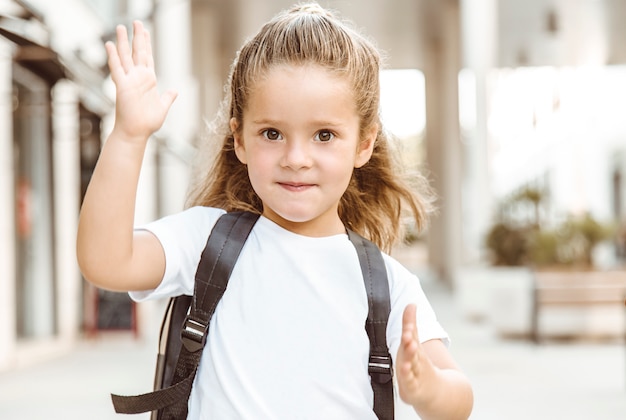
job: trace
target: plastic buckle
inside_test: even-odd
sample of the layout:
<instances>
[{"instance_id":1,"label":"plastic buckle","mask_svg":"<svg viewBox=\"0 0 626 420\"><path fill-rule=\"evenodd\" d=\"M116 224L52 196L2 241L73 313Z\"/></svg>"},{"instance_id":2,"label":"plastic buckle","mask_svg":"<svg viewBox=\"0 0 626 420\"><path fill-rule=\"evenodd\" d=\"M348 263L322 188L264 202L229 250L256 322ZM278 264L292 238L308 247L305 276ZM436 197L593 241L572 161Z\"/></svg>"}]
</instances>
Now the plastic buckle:
<instances>
[{"instance_id":1,"label":"plastic buckle","mask_svg":"<svg viewBox=\"0 0 626 420\"><path fill-rule=\"evenodd\" d=\"M392 361L391 357L388 353L386 354L371 354L369 360L368 371L373 380L381 384L386 383L393 378Z\"/></svg>"},{"instance_id":2,"label":"plastic buckle","mask_svg":"<svg viewBox=\"0 0 626 420\"><path fill-rule=\"evenodd\" d=\"M188 316L186 318L181 331L181 339L184 346L189 352L193 353L203 348L206 341L206 335L205 333L207 326L200 322L192 319Z\"/></svg>"}]
</instances>

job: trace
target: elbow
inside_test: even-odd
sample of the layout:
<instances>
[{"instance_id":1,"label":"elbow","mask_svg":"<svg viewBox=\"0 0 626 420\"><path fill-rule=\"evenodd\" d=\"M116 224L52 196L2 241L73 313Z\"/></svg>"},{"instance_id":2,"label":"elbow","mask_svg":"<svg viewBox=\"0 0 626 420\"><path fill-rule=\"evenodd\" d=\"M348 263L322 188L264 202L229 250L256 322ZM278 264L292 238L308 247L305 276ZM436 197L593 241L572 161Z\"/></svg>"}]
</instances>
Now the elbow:
<instances>
[{"instance_id":1,"label":"elbow","mask_svg":"<svg viewBox=\"0 0 626 420\"><path fill-rule=\"evenodd\" d=\"M86 281L99 288L114 291L124 291L116 281L118 277L113 269L114 264L107 264L102 255L98 252L91 252L83 247L77 246L76 257L79 270Z\"/></svg>"},{"instance_id":2,"label":"elbow","mask_svg":"<svg viewBox=\"0 0 626 420\"><path fill-rule=\"evenodd\" d=\"M90 257L83 251L78 250L76 256L79 269L84 279L88 282L92 284L97 287L106 289L106 282L102 275L102 271L97 268L97 262L93 260L95 259Z\"/></svg>"},{"instance_id":3,"label":"elbow","mask_svg":"<svg viewBox=\"0 0 626 420\"><path fill-rule=\"evenodd\" d=\"M93 283L92 278L92 273L90 269L89 259L79 241L77 241L76 252L76 259L78 267L82 275L87 282Z\"/></svg>"}]
</instances>

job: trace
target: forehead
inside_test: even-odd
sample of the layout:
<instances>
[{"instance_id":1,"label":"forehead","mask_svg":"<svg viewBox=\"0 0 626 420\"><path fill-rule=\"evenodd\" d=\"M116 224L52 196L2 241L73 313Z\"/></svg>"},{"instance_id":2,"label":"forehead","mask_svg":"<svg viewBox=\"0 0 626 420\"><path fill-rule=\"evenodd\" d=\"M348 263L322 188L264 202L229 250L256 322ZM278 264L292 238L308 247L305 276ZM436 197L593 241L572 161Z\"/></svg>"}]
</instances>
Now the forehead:
<instances>
[{"instance_id":1,"label":"forehead","mask_svg":"<svg viewBox=\"0 0 626 420\"><path fill-rule=\"evenodd\" d=\"M304 63L302 64L276 64L261 72L249 86L251 87L250 91L253 92L258 89L269 83L274 84L278 81L283 80L286 82L292 81L297 83L298 81L302 82L307 81L307 85L316 84L323 84L325 88L332 86L338 90L345 89L351 92L351 81L345 72L334 70L324 66L312 63Z\"/></svg>"},{"instance_id":2,"label":"forehead","mask_svg":"<svg viewBox=\"0 0 626 420\"><path fill-rule=\"evenodd\" d=\"M246 106L246 111L255 112L269 112L273 109L286 111L293 107L308 107L310 112L335 110L340 107L349 112L356 113L355 97L350 81L345 75L318 65L307 64L305 65L275 65L258 78L249 91Z\"/></svg>"}]
</instances>

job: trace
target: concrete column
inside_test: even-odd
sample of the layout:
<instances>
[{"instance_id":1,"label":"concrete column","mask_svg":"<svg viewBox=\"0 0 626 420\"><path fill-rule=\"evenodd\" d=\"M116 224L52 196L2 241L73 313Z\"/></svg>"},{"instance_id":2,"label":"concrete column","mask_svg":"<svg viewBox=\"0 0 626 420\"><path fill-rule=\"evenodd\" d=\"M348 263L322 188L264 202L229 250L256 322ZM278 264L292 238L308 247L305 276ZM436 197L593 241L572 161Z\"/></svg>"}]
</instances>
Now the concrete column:
<instances>
[{"instance_id":1,"label":"concrete column","mask_svg":"<svg viewBox=\"0 0 626 420\"><path fill-rule=\"evenodd\" d=\"M0 36L0 202L4 203L0 208L0 262L0 371L11 366L15 355L16 333L15 278L16 278L15 221L14 207L15 199L14 182L13 118L12 71L12 44Z\"/></svg>"},{"instance_id":2,"label":"concrete column","mask_svg":"<svg viewBox=\"0 0 626 420\"><path fill-rule=\"evenodd\" d=\"M157 216L162 216L182 210L186 197L190 176L193 153L190 149L198 133L205 133L200 124L202 120L197 112L200 94L198 81L194 77L192 67L192 7L189 1L167 0L160 2L155 15L155 34L156 72L162 89L176 89L179 95L171 109L163 127L156 135L159 142L157 175ZM206 51L198 51L197 54L206 54Z\"/></svg>"},{"instance_id":3,"label":"concrete column","mask_svg":"<svg viewBox=\"0 0 626 420\"><path fill-rule=\"evenodd\" d=\"M221 30L226 27L231 27L223 21L226 20L233 21L232 12L225 10L228 5L196 0L192 2L191 18L192 26L192 67L193 77L197 81L199 89L198 104L201 119L211 121L215 116L224 93L224 87L231 62L235 56L235 49L228 51L222 51L222 37L237 38L233 28L232 33L222 34ZM221 60L229 62L224 65ZM201 125L200 132L204 129ZM222 71L225 66L226 72ZM234 7L231 3L230 7Z\"/></svg>"},{"instance_id":4,"label":"concrete column","mask_svg":"<svg viewBox=\"0 0 626 420\"><path fill-rule=\"evenodd\" d=\"M439 31L425 42L427 52L425 62L426 94L426 112L427 116L426 131L427 162L430 170L434 188L439 197L438 205L439 213L432 218L428 233L428 240L430 264L438 278L451 287L454 283L454 273L460 263L461 251L461 188L462 166L462 145L460 139L458 101L458 78L460 50L459 45L459 14L458 3L454 1L441 1L439 5Z\"/></svg>"},{"instance_id":5,"label":"concrete column","mask_svg":"<svg viewBox=\"0 0 626 420\"><path fill-rule=\"evenodd\" d=\"M20 268L23 272L22 283L18 286L21 293L20 302L18 307L23 333L26 337L47 338L55 334L54 311L55 280L53 266L52 179L50 137L50 88L42 79L25 68L14 66L13 78L22 86L22 101L18 110L18 129L20 133L20 160L24 177L28 184L28 215L31 226L27 237L23 239L24 245L21 251L21 261Z\"/></svg>"},{"instance_id":6,"label":"concrete column","mask_svg":"<svg viewBox=\"0 0 626 420\"><path fill-rule=\"evenodd\" d=\"M475 100L473 104L475 120L464 127L463 136L465 141L463 201L464 262L476 262L484 259L484 239L492 222L493 206L489 177L489 161L488 150L489 138L487 124L489 112L488 72L495 66L497 46L497 0L461 0L461 19L463 67L470 71L474 78Z\"/></svg>"},{"instance_id":7,"label":"concrete column","mask_svg":"<svg viewBox=\"0 0 626 420\"><path fill-rule=\"evenodd\" d=\"M53 148L52 153L54 177L54 223L57 228L55 234L55 263L57 286L58 333L62 340L73 341L77 336L79 330L81 291L81 278L76 260L75 248L80 200L80 162L79 101L77 89L73 82L62 80L56 84L53 90Z\"/></svg>"}]
</instances>

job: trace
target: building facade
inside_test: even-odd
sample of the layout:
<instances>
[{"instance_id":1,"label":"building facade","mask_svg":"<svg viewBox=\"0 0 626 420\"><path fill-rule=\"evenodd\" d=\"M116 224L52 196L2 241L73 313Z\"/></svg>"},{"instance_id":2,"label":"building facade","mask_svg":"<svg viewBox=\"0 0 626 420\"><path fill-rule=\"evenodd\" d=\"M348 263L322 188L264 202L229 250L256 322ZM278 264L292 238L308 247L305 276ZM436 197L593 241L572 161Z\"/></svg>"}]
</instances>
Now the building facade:
<instances>
[{"instance_id":1,"label":"building facade","mask_svg":"<svg viewBox=\"0 0 626 420\"><path fill-rule=\"evenodd\" d=\"M88 57L68 56L55 47L54 32L43 12L23 2L0 2L0 93L1 113L0 154L2 158L0 236L1 249L0 290L3 299L0 320L0 369L22 364L29 359L63 349L72 343L81 330L83 315L82 282L75 261L75 237L80 200L100 149L100 125L102 118L111 112L112 101L99 88L106 76L99 61Z\"/></svg>"}]
</instances>

